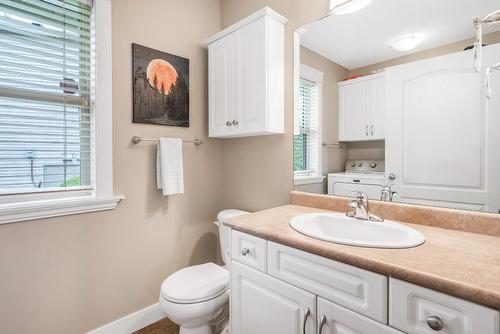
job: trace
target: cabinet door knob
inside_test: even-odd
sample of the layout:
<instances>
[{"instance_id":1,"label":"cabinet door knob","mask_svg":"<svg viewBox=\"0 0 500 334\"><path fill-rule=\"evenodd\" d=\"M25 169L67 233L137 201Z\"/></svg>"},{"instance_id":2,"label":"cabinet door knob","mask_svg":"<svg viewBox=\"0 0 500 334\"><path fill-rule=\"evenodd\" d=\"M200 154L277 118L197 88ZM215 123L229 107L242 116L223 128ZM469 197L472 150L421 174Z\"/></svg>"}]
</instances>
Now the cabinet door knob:
<instances>
[{"instance_id":1,"label":"cabinet door knob","mask_svg":"<svg viewBox=\"0 0 500 334\"><path fill-rule=\"evenodd\" d=\"M247 248L243 248L241 251L241 254L244 256L248 255L250 252L251 251Z\"/></svg>"},{"instance_id":2,"label":"cabinet door knob","mask_svg":"<svg viewBox=\"0 0 500 334\"><path fill-rule=\"evenodd\" d=\"M228 127L232 125L231 121L227 121L226 123L226 127L227 125Z\"/></svg>"},{"instance_id":3,"label":"cabinet door knob","mask_svg":"<svg viewBox=\"0 0 500 334\"><path fill-rule=\"evenodd\" d=\"M427 323L430 328L436 331L439 331L443 329L443 323L441 319L439 317L435 316L431 316L426 319L426 321Z\"/></svg>"},{"instance_id":4,"label":"cabinet door knob","mask_svg":"<svg viewBox=\"0 0 500 334\"><path fill-rule=\"evenodd\" d=\"M307 320L310 315L310 313L311 313L309 308L306 308L304 315L302 330L302 333L305 334L306 334L306 326Z\"/></svg>"},{"instance_id":5,"label":"cabinet door knob","mask_svg":"<svg viewBox=\"0 0 500 334\"><path fill-rule=\"evenodd\" d=\"M232 124L236 126L239 124L237 120L233 120Z\"/></svg>"},{"instance_id":6,"label":"cabinet door knob","mask_svg":"<svg viewBox=\"0 0 500 334\"><path fill-rule=\"evenodd\" d=\"M368 124L365 129L365 133L367 137L368 135Z\"/></svg>"},{"instance_id":7,"label":"cabinet door knob","mask_svg":"<svg viewBox=\"0 0 500 334\"><path fill-rule=\"evenodd\" d=\"M391 180L395 180L396 178L396 174L392 173L391 172L388 176L389 179Z\"/></svg>"},{"instance_id":8,"label":"cabinet door knob","mask_svg":"<svg viewBox=\"0 0 500 334\"><path fill-rule=\"evenodd\" d=\"M323 328L326 323L326 319L327 320L325 315L323 315L320 321L319 334L322 334Z\"/></svg>"}]
</instances>

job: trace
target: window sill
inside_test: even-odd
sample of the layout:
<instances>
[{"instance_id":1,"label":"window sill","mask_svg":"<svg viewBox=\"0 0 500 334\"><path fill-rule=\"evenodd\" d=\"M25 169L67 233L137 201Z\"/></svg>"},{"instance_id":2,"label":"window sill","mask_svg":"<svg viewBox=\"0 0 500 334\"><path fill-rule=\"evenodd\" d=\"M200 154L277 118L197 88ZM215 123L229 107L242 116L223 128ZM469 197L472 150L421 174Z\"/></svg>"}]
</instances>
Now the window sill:
<instances>
[{"instance_id":1,"label":"window sill","mask_svg":"<svg viewBox=\"0 0 500 334\"><path fill-rule=\"evenodd\" d=\"M10 223L61 216L114 209L125 196L114 196L99 198L92 196L65 198L39 200L26 202L21 202L5 204L0 205L0 224Z\"/></svg>"},{"instance_id":2,"label":"window sill","mask_svg":"<svg viewBox=\"0 0 500 334\"><path fill-rule=\"evenodd\" d=\"M295 177L294 178L294 185L301 185L312 184L321 183L324 181L325 177L326 176L297 176Z\"/></svg>"}]
</instances>

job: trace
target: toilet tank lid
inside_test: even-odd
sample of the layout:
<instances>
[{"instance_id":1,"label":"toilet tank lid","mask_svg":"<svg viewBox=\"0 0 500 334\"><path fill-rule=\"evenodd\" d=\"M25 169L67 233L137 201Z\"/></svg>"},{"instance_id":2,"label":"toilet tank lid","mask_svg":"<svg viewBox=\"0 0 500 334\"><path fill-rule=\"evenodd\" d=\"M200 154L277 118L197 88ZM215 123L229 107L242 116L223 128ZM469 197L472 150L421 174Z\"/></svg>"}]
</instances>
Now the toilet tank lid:
<instances>
[{"instance_id":1,"label":"toilet tank lid","mask_svg":"<svg viewBox=\"0 0 500 334\"><path fill-rule=\"evenodd\" d=\"M217 216L217 220L222 223L223 223L228 219L232 217L234 217L242 215L249 213L249 212L241 210L235 209L229 209L221 211L220 211Z\"/></svg>"}]
</instances>

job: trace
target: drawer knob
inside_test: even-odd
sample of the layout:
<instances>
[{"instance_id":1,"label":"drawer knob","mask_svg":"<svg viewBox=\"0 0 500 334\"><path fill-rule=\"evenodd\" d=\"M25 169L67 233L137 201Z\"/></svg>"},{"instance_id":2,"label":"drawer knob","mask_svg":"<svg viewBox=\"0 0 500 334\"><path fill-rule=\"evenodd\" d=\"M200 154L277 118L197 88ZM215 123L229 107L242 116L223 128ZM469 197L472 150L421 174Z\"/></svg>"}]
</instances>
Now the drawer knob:
<instances>
[{"instance_id":1,"label":"drawer knob","mask_svg":"<svg viewBox=\"0 0 500 334\"><path fill-rule=\"evenodd\" d=\"M443 323L441 319L439 317L435 316L431 316L426 319L426 321L427 323L430 328L436 331L441 331L439 330L443 329Z\"/></svg>"},{"instance_id":2,"label":"drawer knob","mask_svg":"<svg viewBox=\"0 0 500 334\"><path fill-rule=\"evenodd\" d=\"M250 253L250 250L248 248L244 248L241 250L241 254L244 256L245 256Z\"/></svg>"}]
</instances>

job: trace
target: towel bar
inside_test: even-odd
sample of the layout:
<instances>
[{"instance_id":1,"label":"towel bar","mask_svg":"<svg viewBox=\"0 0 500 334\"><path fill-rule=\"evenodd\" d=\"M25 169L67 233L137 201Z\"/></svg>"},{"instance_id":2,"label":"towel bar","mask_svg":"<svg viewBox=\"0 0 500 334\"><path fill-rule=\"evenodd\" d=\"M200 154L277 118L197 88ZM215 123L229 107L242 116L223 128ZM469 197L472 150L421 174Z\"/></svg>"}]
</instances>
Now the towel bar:
<instances>
[{"instance_id":1,"label":"towel bar","mask_svg":"<svg viewBox=\"0 0 500 334\"><path fill-rule=\"evenodd\" d=\"M156 142L160 140L158 139L144 138L140 136L133 136L131 140L133 144L138 144L141 142L145 141ZM205 143L205 140L197 138L195 139L183 139L183 143L192 143L195 145L200 145Z\"/></svg>"}]
</instances>

